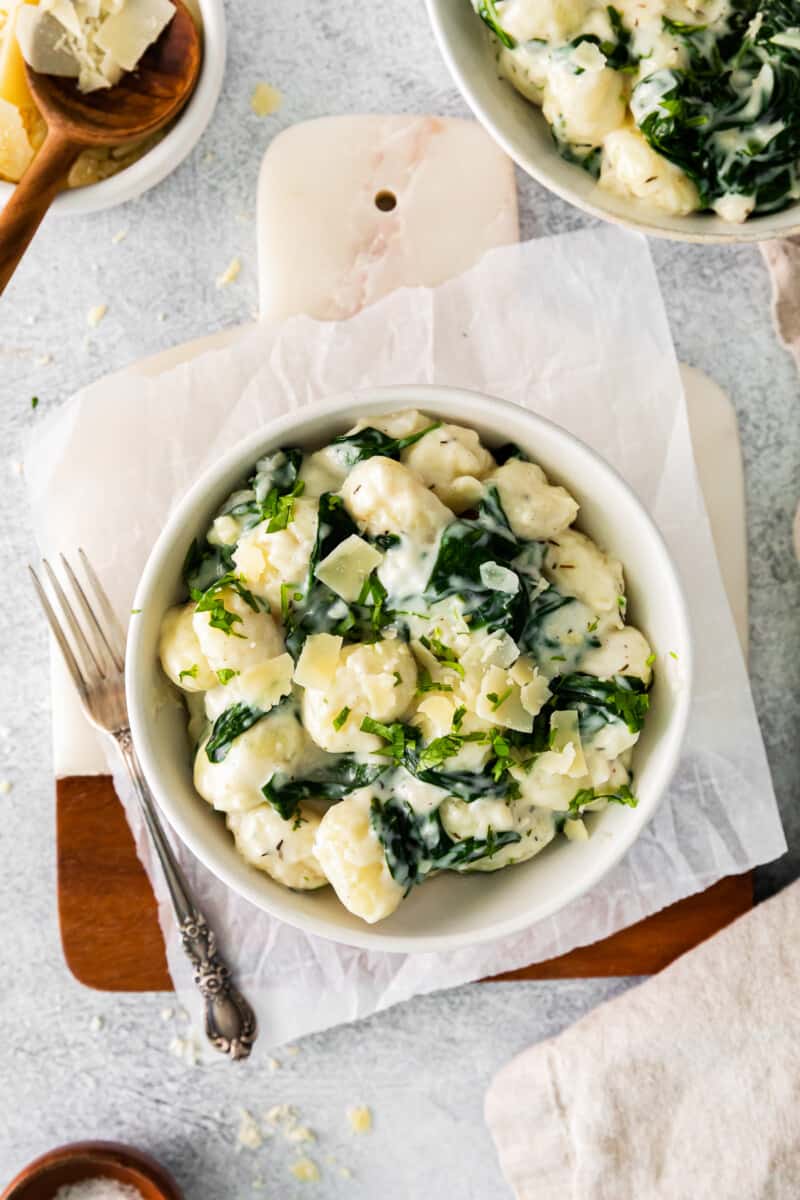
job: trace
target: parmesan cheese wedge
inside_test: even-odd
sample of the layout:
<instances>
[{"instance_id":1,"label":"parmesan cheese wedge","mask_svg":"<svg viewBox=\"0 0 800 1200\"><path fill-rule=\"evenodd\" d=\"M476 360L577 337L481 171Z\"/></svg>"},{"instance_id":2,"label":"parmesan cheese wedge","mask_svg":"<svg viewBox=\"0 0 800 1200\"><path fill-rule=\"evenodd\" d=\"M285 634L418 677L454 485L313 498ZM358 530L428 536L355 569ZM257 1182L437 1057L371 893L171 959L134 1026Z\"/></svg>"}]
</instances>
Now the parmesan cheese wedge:
<instances>
[{"instance_id":1,"label":"parmesan cheese wedge","mask_svg":"<svg viewBox=\"0 0 800 1200\"><path fill-rule=\"evenodd\" d=\"M567 774L572 778L580 778L587 774L587 766L582 745L579 728L579 713L575 710L564 710L553 713L551 720L552 749L558 752L564 749L569 745L573 747L574 751L573 761Z\"/></svg>"},{"instance_id":2,"label":"parmesan cheese wedge","mask_svg":"<svg viewBox=\"0 0 800 1200\"><path fill-rule=\"evenodd\" d=\"M564 825L564 834L567 839L573 841L587 841L589 838L588 830L582 818L568 819Z\"/></svg>"},{"instance_id":3,"label":"parmesan cheese wedge","mask_svg":"<svg viewBox=\"0 0 800 1200\"><path fill-rule=\"evenodd\" d=\"M7 100L0 98L0 177L16 182L21 178L32 161L34 152L29 140L19 109Z\"/></svg>"},{"instance_id":4,"label":"parmesan cheese wedge","mask_svg":"<svg viewBox=\"0 0 800 1200\"><path fill-rule=\"evenodd\" d=\"M576 779L584 778L588 771L579 731L579 718L576 710L563 710L554 712L551 718L550 730L551 748L540 756L538 761L541 768L552 774L560 774Z\"/></svg>"},{"instance_id":5,"label":"parmesan cheese wedge","mask_svg":"<svg viewBox=\"0 0 800 1200\"><path fill-rule=\"evenodd\" d=\"M531 732L533 725L533 715L525 709L522 703L520 686L514 679L511 673L495 666L491 666L484 672L475 706L475 711L479 717L497 726L506 727L523 732Z\"/></svg>"},{"instance_id":6,"label":"parmesan cheese wedge","mask_svg":"<svg viewBox=\"0 0 800 1200\"><path fill-rule=\"evenodd\" d=\"M126 0L119 11L107 17L101 26L95 38L96 44L126 71L133 71L148 46L155 42L172 18L176 10L170 0Z\"/></svg>"},{"instance_id":7,"label":"parmesan cheese wedge","mask_svg":"<svg viewBox=\"0 0 800 1200\"><path fill-rule=\"evenodd\" d=\"M382 561L383 555L363 539L355 535L351 535L340 543L316 568L315 576L346 601L353 602L357 600L367 579L371 573Z\"/></svg>"},{"instance_id":8,"label":"parmesan cheese wedge","mask_svg":"<svg viewBox=\"0 0 800 1200\"><path fill-rule=\"evenodd\" d=\"M306 640L294 670L294 681L303 687L326 691L333 682L343 642L342 637L324 633L310 635Z\"/></svg>"},{"instance_id":9,"label":"parmesan cheese wedge","mask_svg":"<svg viewBox=\"0 0 800 1200\"><path fill-rule=\"evenodd\" d=\"M33 101L28 88L23 58L17 39L17 23L24 0L1 0L0 5L0 99L19 109L33 106ZM32 4L36 0L27 0Z\"/></svg>"}]
</instances>

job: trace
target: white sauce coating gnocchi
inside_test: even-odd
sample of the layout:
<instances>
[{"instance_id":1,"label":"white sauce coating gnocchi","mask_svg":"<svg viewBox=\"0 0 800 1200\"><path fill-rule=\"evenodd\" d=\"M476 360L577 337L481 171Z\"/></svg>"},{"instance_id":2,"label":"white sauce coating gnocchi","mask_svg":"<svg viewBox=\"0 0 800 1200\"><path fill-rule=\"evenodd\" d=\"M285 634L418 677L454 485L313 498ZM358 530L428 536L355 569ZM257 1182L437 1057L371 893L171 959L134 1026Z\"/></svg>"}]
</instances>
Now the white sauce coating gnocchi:
<instances>
[{"instance_id":1,"label":"white sauce coating gnocchi","mask_svg":"<svg viewBox=\"0 0 800 1200\"><path fill-rule=\"evenodd\" d=\"M246 862L269 875L279 883L294 890L312 890L326 885L328 881L315 854L314 845L320 823L318 814L306 806L301 806L296 817L289 820L282 818L270 804L262 804L244 813L228 813L227 824L233 834L237 849Z\"/></svg>"},{"instance_id":2,"label":"white sauce coating gnocchi","mask_svg":"<svg viewBox=\"0 0 800 1200\"><path fill-rule=\"evenodd\" d=\"M644 635L626 623L625 581L621 564L573 526L579 510L575 499L514 447L504 447L499 462L474 431L409 410L364 419L328 446L307 451L288 447L258 461L252 476L224 505L187 561L186 582L193 599L164 615L159 650L164 672L186 695L197 793L223 814L242 859L286 887L313 890L330 882L343 905L368 924L388 918L411 888L440 872L490 872L531 859L562 832L577 845L592 834L591 814L611 803L634 805L630 758L645 717L654 657Z\"/></svg>"},{"instance_id":3,"label":"white sauce coating gnocchi","mask_svg":"<svg viewBox=\"0 0 800 1200\"><path fill-rule=\"evenodd\" d=\"M330 808L321 821L315 840L315 853L327 878L341 901L348 910L369 924L385 919L396 910L403 898L404 890L394 879L389 868L383 846L371 823L370 817L372 794L366 789L355 793Z\"/></svg>"}]
</instances>

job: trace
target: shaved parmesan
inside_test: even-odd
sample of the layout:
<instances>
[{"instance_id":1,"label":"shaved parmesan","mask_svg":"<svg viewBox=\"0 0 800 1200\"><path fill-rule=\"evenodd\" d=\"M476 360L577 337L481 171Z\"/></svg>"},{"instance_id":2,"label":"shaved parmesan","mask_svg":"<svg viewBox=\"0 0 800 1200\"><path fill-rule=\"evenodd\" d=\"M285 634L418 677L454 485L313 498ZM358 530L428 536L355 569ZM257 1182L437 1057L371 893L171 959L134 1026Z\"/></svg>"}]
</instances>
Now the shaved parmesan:
<instances>
[{"instance_id":1,"label":"shaved parmesan","mask_svg":"<svg viewBox=\"0 0 800 1200\"><path fill-rule=\"evenodd\" d=\"M587 766L582 745L579 728L579 716L576 710L555 711L551 719L551 729L552 745L555 750L561 750L567 745L572 745L575 752L574 760L568 775L578 779L587 773Z\"/></svg>"},{"instance_id":2,"label":"shaved parmesan","mask_svg":"<svg viewBox=\"0 0 800 1200\"><path fill-rule=\"evenodd\" d=\"M522 703L520 686L513 679L511 673L492 665L483 675L475 707L478 716L494 725L507 727L522 732L531 732L533 725L533 715L525 709Z\"/></svg>"},{"instance_id":3,"label":"shaved parmesan","mask_svg":"<svg viewBox=\"0 0 800 1200\"><path fill-rule=\"evenodd\" d=\"M156 41L175 14L175 5L169 0L96 0L95 2L71 3L67 0L42 0L38 7L19 12L17 35L21 52L26 62L37 72L78 78L79 90L87 92L111 86L118 82L124 72L134 70L148 47Z\"/></svg>"},{"instance_id":4,"label":"shaved parmesan","mask_svg":"<svg viewBox=\"0 0 800 1200\"><path fill-rule=\"evenodd\" d=\"M383 555L363 539L354 534L345 539L316 567L315 574L317 578L348 602L354 602L358 599L364 585L370 574L382 561Z\"/></svg>"},{"instance_id":5,"label":"shaved parmesan","mask_svg":"<svg viewBox=\"0 0 800 1200\"><path fill-rule=\"evenodd\" d=\"M488 589L514 595L519 589L519 578L515 572L510 569L492 561L487 561L480 564L480 574L482 582Z\"/></svg>"},{"instance_id":6,"label":"shaved parmesan","mask_svg":"<svg viewBox=\"0 0 800 1200\"><path fill-rule=\"evenodd\" d=\"M518 658L510 672L512 679L519 685L522 704L526 711L533 716L537 715L550 696L550 691L546 680L528 658Z\"/></svg>"},{"instance_id":7,"label":"shaved parmesan","mask_svg":"<svg viewBox=\"0 0 800 1200\"><path fill-rule=\"evenodd\" d=\"M156 41L176 12L171 0L127 0L121 10L106 18L95 38L96 44L110 55L112 59L127 71L133 70L149 45Z\"/></svg>"},{"instance_id":8,"label":"shaved parmesan","mask_svg":"<svg viewBox=\"0 0 800 1200\"><path fill-rule=\"evenodd\" d=\"M343 641L342 637L324 633L310 635L305 642L294 671L295 682L301 686L324 691L333 683Z\"/></svg>"},{"instance_id":9,"label":"shaved parmesan","mask_svg":"<svg viewBox=\"0 0 800 1200\"><path fill-rule=\"evenodd\" d=\"M586 826L583 820L579 818L567 820L564 825L564 834L567 839L573 841L587 841L590 837Z\"/></svg>"}]
</instances>

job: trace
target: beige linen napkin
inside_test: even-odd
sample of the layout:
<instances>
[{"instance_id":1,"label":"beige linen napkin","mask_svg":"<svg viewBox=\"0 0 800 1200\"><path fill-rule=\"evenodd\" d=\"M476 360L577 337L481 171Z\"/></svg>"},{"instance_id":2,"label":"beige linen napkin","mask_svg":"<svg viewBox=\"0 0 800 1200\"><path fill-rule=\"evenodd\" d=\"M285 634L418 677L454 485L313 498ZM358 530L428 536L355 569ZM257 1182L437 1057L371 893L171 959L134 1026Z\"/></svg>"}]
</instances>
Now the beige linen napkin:
<instances>
[{"instance_id":1,"label":"beige linen napkin","mask_svg":"<svg viewBox=\"0 0 800 1200\"><path fill-rule=\"evenodd\" d=\"M774 318L780 339L791 352L800 367L800 236L761 243L762 253L770 271L772 283L772 294Z\"/></svg>"},{"instance_id":2,"label":"beige linen napkin","mask_svg":"<svg viewBox=\"0 0 800 1200\"><path fill-rule=\"evenodd\" d=\"M765 241L762 245L762 252L772 280L772 309L778 334L784 345L794 356L794 360L800 368L800 238L784 238L779 241ZM800 504L794 518L794 552L800 559Z\"/></svg>"},{"instance_id":3,"label":"beige linen napkin","mask_svg":"<svg viewBox=\"0 0 800 1200\"><path fill-rule=\"evenodd\" d=\"M761 251L771 274L773 312L775 323L780 340L792 354L800 369L800 236L761 243ZM800 504L795 515L793 534L796 557L800 560Z\"/></svg>"},{"instance_id":4,"label":"beige linen napkin","mask_svg":"<svg viewBox=\"0 0 800 1200\"><path fill-rule=\"evenodd\" d=\"M796 883L676 962L655 978L592 1012L562 1034L523 1052L496 1076L486 1098L486 1115L505 1175L520 1200L796 1200L800 1195L800 956L796 942L800 923L800 883Z\"/></svg>"}]
</instances>

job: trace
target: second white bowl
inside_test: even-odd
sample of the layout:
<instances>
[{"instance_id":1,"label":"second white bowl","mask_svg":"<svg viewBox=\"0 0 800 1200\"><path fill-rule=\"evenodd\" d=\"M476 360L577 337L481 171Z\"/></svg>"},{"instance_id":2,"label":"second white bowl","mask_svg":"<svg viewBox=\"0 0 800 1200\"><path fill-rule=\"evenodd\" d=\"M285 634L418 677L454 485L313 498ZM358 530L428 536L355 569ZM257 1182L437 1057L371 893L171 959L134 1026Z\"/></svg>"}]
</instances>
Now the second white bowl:
<instances>
[{"instance_id":1,"label":"second white bowl","mask_svg":"<svg viewBox=\"0 0 800 1200\"><path fill-rule=\"evenodd\" d=\"M713 214L697 213L682 217L665 215L633 199L625 199L599 187L585 170L564 160L557 150L550 129L541 111L499 76L489 32L473 10L469 0L426 0L431 23L442 55L459 90L477 118L511 158L532 177L559 196L595 216L639 230L645 234L691 242L722 243L756 242L791 236L800 232L800 204L795 204L777 213L754 217L743 224L730 223Z\"/></svg>"},{"instance_id":2,"label":"second white bowl","mask_svg":"<svg viewBox=\"0 0 800 1200\"><path fill-rule=\"evenodd\" d=\"M474 392L413 385L348 394L276 419L239 444L203 475L169 517L147 563L133 604L138 613L131 621L126 665L131 728L144 771L160 807L184 842L209 869L236 892L269 913L309 933L364 948L396 952L445 951L515 933L550 915L595 885L627 851L654 812L678 760L690 703L691 643L687 613L679 581L660 534L629 486L591 449L554 424L518 406ZM556 481L567 486L581 504L579 525L624 564L631 619L659 650L676 652L679 665L657 671L647 725L634 753L634 770L639 806L633 810L613 805L592 818L592 835L586 843L558 839L529 862L490 874L462 876L446 873L417 888L385 922L369 927L347 911L329 887L313 893L290 892L242 860L223 821L194 790L185 709L166 683L157 655L159 632L164 611L184 597L180 570L190 541L205 532L219 507L261 456L286 444L317 448L352 426L360 416L412 407L474 428L489 447L513 440Z\"/></svg>"}]
</instances>

